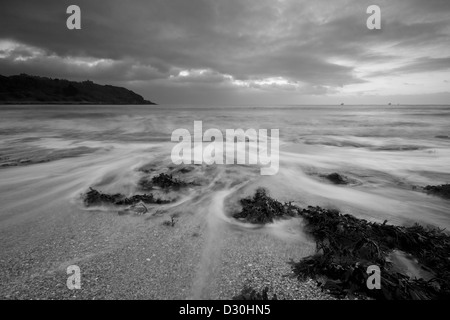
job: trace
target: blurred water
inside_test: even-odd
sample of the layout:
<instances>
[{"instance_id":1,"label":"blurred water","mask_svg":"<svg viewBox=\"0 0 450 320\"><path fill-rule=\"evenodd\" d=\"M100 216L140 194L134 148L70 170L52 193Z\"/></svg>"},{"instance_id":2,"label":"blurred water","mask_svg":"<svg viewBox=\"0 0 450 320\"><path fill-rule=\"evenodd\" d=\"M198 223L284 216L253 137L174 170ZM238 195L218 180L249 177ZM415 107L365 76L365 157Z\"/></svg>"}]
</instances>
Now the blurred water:
<instances>
[{"instance_id":1,"label":"blurred water","mask_svg":"<svg viewBox=\"0 0 450 320\"><path fill-rule=\"evenodd\" d=\"M86 191L89 186L99 186L105 192L134 193L141 173L138 168L153 163L160 169L171 165L170 152L175 143L170 143L171 131L183 127L193 132L194 119L203 121L203 130L214 128L224 131L228 129L280 129L280 171L274 176L260 176L258 168L247 166L216 166L198 174L207 176L209 183L188 198L194 206L199 197L212 197L215 216L229 223L236 223L227 217L239 197L251 194L257 186L265 186L273 196L285 201L294 201L301 206L318 205L336 208L360 217L378 221L388 220L392 223L409 224L415 221L447 228L450 226L450 201L414 190L415 186L450 183L450 106L284 106L236 107L116 106L0 106L0 162L17 161L20 166L0 168L0 222L5 226L38 213L42 213L77 201L80 193ZM27 161L37 156L44 157L56 150L66 150L61 159L38 164L22 165L19 160ZM335 171L351 179L351 184L343 186L334 185L320 177ZM269 230L285 238L289 238L286 224L278 223Z\"/></svg>"}]
</instances>

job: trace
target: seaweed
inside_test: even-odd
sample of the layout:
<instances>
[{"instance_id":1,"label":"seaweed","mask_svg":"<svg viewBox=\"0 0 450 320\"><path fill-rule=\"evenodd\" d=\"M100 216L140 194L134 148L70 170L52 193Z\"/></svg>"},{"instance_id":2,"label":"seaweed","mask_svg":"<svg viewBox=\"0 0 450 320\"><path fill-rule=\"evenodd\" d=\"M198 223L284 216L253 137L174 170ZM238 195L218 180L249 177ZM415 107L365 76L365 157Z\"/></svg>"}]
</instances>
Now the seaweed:
<instances>
[{"instance_id":1,"label":"seaweed","mask_svg":"<svg viewBox=\"0 0 450 320\"><path fill-rule=\"evenodd\" d=\"M276 294L273 295L270 299L268 295L269 288L265 287L261 292L257 292L256 290L251 287L249 287L245 286L238 295L232 297L232 300L278 300Z\"/></svg>"},{"instance_id":2,"label":"seaweed","mask_svg":"<svg viewBox=\"0 0 450 320\"><path fill-rule=\"evenodd\" d=\"M171 175L163 173L160 174L156 176L154 176L151 180L145 179L147 178L142 179L139 181L139 185L142 189L147 190L151 190L155 186L157 186L166 191L171 189L174 190L179 190L179 189L188 185L189 184L185 182L175 178Z\"/></svg>"},{"instance_id":3,"label":"seaweed","mask_svg":"<svg viewBox=\"0 0 450 320\"><path fill-rule=\"evenodd\" d=\"M431 185L427 185L425 188L424 186L424 190L428 193L440 196L444 198L450 199L450 184L444 184L442 185L433 186Z\"/></svg>"},{"instance_id":4,"label":"seaweed","mask_svg":"<svg viewBox=\"0 0 450 320\"><path fill-rule=\"evenodd\" d=\"M340 298L354 295L382 299L450 299L450 235L444 230L415 224L411 226L398 226L387 224L387 220L382 223L372 222L333 210L310 206L304 209L288 203L283 203L271 198L263 188L259 188L253 197L241 199L242 210L234 214L234 218L243 219L249 222L260 224L272 222L276 219L298 216L304 219L306 232L312 236L316 243L316 253L297 262L291 261L292 270L298 279L312 278L333 295ZM401 251L414 257L423 269L430 271L433 277L429 280L413 278L400 272L390 260L390 255L395 251ZM377 266L380 270L381 290L369 289L367 283L370 276L367 271L369 266ZM257 294L247 287L245 296L253 296Z\"/></svg>"},{"instance_id":5,"label":"seaweed","mask_svg":"<svg viewBox=\"0 0 450 320\"><path fill-rule=\"evenodd\" d=\"M123 199L124 197L123 195L118 193L116 194L105 194L94 189L90 187L88 192L83 196L84 205L89 206L103 204L112 203L114 204L119 201Z\"/></svg>"},{"instance_id":6,"label":"seaweed","mask_svg":"<svg viewBox=\"0 0 450 320\"><path fill-rule=\"evenodd\" d=\"M323 176L327 179L335 184L348 184L348 183L347 179L343 176L337 173L332 173L328 175Z\"/></svg>"},{"instance_id":7,"label":"seaweed","mask_svg":"<svg viewBox=\"0 0 450 320\"><path fill-rule=\"evenodd\" d=\"M115 203L117 205L133 205L140 202L158 204L166 204L171 202L170 200L166 200L158 198L155 198L153 194L146 194L142 195L135 195L128 198L125 198Z\"/></svg>"},{"instance_id":8,"label":"seaweed","mask_svg":"<svg viewBox=\"0 0 450 320\"><path fill-rule=\"evenodd\" d=\"M298 209L298 214L306 220L306 231L313 236L316 242L317 253L298 262L291 262L293 271L299 279L314 278L333 295L340 297L357 293L380 299L450 299L450 236L442 230L423 227L417 224L410 227L396 226L371 222L341 213L335 210L329 210L318 207L309 207L302 210ZM421 264L435 272L435 278L428 281L421 279L413 279L394 270L387 257L394 248L411 254L416 257ZM375 265L379 267L381 272L381 290L369 290L366 284L368 277L367 266Z\"/></svg>"},{"instance_id":9,"label":"seaweed","mask_svg":"<svg viewBox=\"0 0 450 320\"><path fill-rule=\"evenodd\" d=\"M237 219L242 219L254 224L263 224L272 222L276 219L284 218L284 217L297 215L292 209L294 207L289 203L285 204L273 199L267 195L267 191L263 188L258 188L254 196L252 197L241 199L240 202L242 206L242 210L239 212L234 214L233 217Z\"/></svg>"},{"instance_id":10,"label":"seaweed","mask_svg":"<svg viewBox=\"0 0 450 320\"><path fill-rule=\"evenodd\" d=\"M136 195L129 197L119 193L113 194L106 194L96 190L90 187L88 192L83 196L83 199L85 206L89 206L105 204L124 205L133 205L137 204L141 202L144 203L161 204L170 203L170 201L158 198L156 198L151 194Z\"/></svg>"},{"instance_id":11,"label":"seaweed","mask_svg":"<svg viewBox=\"0 0 450 320\"><path fill-rule=\"evenodd\" d=\"M188 184L178 179L174 178L173 177L172 175L161 173L161 174L152 178L152 183L157 186L161 187L163 189L170 189L170 188L174 189L178 189L187 185Z\"/></svg>"}]
</instances>

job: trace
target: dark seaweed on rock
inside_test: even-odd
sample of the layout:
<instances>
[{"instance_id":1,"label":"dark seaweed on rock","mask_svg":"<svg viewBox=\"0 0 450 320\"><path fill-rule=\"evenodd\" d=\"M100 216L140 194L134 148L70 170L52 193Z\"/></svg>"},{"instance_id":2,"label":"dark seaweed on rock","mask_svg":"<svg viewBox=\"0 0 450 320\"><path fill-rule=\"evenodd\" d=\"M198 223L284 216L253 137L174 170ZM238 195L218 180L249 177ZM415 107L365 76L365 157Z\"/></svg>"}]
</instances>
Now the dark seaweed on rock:
<instances>
[{"instance_id":1,"label":"dark seaweed on rock","mask_svg":"<svg viewBox=\"0 0 450 320\"><path fill-rule=\"evenodd\" d=\"M152 194L146 194L142 195L135 195L129 198L125 198L115 203L117 205L132 205L141 202L141 201L145 203L163 204L170 203L170 201L168 200L164 200L159 198L155 198Z\"/></svg>"},{"instance_id":2,"label":"dark seaweed on rock","mask_svg":"<svg viewBox=\"0 0 450 320\"><path fill-rule=\"evenodd\" d=\"M162 173L158 175L153 177L150 181L146 179L142 179L139 183L139 185L142 189L146 190L150 190L154 187L152 186L157 186L165 190L170 190L168 189L177 190L188 185L189 184L185 182L175 178L171 175L163 173Z\"/></svg>"},{"instance_id":3,"label":"dark seaweed on rock","mask_svg":"<svg viewBox=\"0 0 450 320\"><path fill-rule=\"evenodd\" d=\"M323 288L328 290L337 297L344 297L348 295L358 294L380 299L450 299L450 236L442 230L423 227L417 224L407 227L389 225L369 222L347 214L342 214L335 210L329 210L318 207L310 207L302 209L290 204L283 204L271 198L264 189L260 188L256 192L253 198L241 199L242 211L234 215L235 218L244 219L252 223L266 223L271 222L275 219L289 216L302 216L306 223L306 229L316 240L317 254L303 259L299 262L292 262L292 269L299 279L314 278L320 282ZM403 251L417 258L420 264L434 274L434 278L428 281L421 279L413 279L396 271L387 256L395 250ZM368 290L367 283L368 277L367 268L374 265L379 266L381 273L381 289ZM245 294L252 296L249 288Z\"/></svg>"},{"instance_id":4,"label":"dark seaweed on rock","mask_svg":"<svg viewBox=\"0 0 450 320\"><path fill-rule=\"evenodd\" d=\"M88 189L90 189L83 197L84 204L87 206L103 204L108 203L113 204L119 201L125 197L121 194L117 193L118 194L105 194L91 188Z\"/></svg>"},{"instance_id":5,"label":"dark seaweed on rock","mask_svg":"<svg viewBox=\"0 0 450 320\"><path fill-rule=\"evenodd\" d=\"M335 184L348 184L347 178L346 180L342 175L341 175L337 173L332 173L328 175L323 176L326 178L330 181L334 183Z\"/></svg>"},{"instance_id":6,"label":"dark seaweed on rock","mask_svg":"<svg viewBox=\"0 0 450 320\"><path fill-rule=\"evenodd\" d=\"M106 194L91 188L84 196L84 204L87 206L106 204L123 205L132 205L136 204L140 202L148 203L161 204L169 203L170 201L157 198L154 197L153 194L135 195L129 198L119 193L115 194Z\"/></svg>"},{"instance_id":7,"label":"dark seaweed on rock","mask_svg":"<svg viewBox=\"0 0 450 320\"><path fill-rule=\"evenodd\" d=\"M368 222L349 215L345 215L333 210L328 210L317 207L308 207L308 209L298 210L299 215L305 219L307 231L315 238L317 247L317 254L307 257L296 263L292 262L292 269L299 279L310 277L322 280L323 288L329 290L331 294L341 297L351 294L357 293L380 299L450 299L450 236L441 230L425 228L417 224L410 227L402 227ZM421 264L432 270L436 277L428 281L421 279L411 279L407 276L393 271L390 264L386 259L388 254L395 248L411 254L417 258ZM381 290L368 290L366 283L369 276L366 271L369 265L377 265L381 271Z\"/></svg>"},{"instance_id":8,"label":"dark seaweed on rock","mask_svg":"<svg viewBox=\"0 0 450 320\"><path fill-rule=\"evenodd\" d=\"M440 196L444 198L450 199L450 184L443 184L445 185L441 185L435 186L429 185L423 188L427 193L429 193Z\"/></svg>"},{"instance_id":9,"label":"dark seaweed on rock","mask_svg":"<svg viewBox=\"0 0 450 320\"><path fill-rule=\"evenodd\" d=\"M172 175L161 173L161 174L152 178L152 183L157 186L161 187L163 189L170 189L170 188L174 189L178 189L187 185L188 184L178 179L174 178L173 177Z\"/></svg>"},{"instance_id":10,"label":"dark seaweed on rock","mask_svg":"<svg viewBox=\"0 0 450 320\"><path fill-rule=\"evenodd\" d=\"M258 224L263 224L272 222L276 219L279 219L288 216L293 216L297 213L291 209L294 207L290 204L284 204L268 196L266 190L262 188L258 188L254 196L249 198L241 199L242 210L239 212L234 214L233 217L237 219L243 219L251 223Z\"/></svg>"},{"instance_id":11,"label":"dark seaweed on rock","mask_svg":"<svg viewBox=\"0 0 450 320\"><path fill-rule=\"evenodd\" d=\"M278 300L276 294L273 295L271 299L269 298L268 293L269 289L270 288L266 287L260 292L258 292L254 289L248 286L244 287L239 295L233 297L232 300Z\"/></svg>"}]
</instances>

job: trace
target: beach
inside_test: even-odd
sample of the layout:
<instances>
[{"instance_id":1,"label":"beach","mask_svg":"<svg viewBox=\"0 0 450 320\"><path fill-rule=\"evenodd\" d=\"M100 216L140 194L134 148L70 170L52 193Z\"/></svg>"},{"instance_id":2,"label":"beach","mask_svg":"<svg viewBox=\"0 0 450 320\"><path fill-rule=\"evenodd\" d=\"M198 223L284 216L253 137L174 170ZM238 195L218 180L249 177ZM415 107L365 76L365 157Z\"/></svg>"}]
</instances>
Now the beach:
<instances>
[{"instance_id":1,"label":"beach","mask_svg":"<svg viewBox=\"0 0 450 320\"><path fill-rule=\"evenodd\" d=\"M289 260L297 261L316 252L315 241L305 231L300 216L258 226L233 218L233 214L240 210L239 199L252 196L257 188L265 187L274 199L304 208L310 205L336 209L362 219L401 226L415 223L448 229L450 200L424 192L423 186L449 183L450 177L449 106L246 106L218 108L178 106L0 106L0 113L0 253L0 299L230 299L247 286L260 290L266 287L280 299L334 299L311 280L299 281L292 272ZM192 129L195 120L202 120L205 128L232 129L280 129L280 171L274 176L262 176L257 165L174 165L171 161L171 133L178 128ZM166 172L187 184L177 190L157 188L151 192L168 202L144 204L145 209L124 205L105 204L87 205L83 200L90 188L109 194L119 193L128 197L149 193L142 182ZM75 264L81 269L81 290L68 290L66 268ZM346 184L335 184L327 176L336 172L346 179Z\"/></svg>"}]
</instances>

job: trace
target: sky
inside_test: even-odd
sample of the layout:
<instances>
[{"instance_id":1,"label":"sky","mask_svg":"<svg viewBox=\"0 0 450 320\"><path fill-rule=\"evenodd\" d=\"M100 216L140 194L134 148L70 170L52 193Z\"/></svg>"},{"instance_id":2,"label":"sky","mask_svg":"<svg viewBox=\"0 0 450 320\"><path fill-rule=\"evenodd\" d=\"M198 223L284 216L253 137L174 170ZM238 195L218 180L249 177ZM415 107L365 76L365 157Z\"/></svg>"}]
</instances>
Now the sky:
<instances>
[{"instance_id":1,"label":"sky","mask_svg":"<svg viewBox=\"0 0 450 320\"><path fill-rule=\"evenodd\" d=\"M278 0L99 0L92 1L78 0L0 0L0 75L11 75L21 73L80 81L85 80L126 87L159 104L245 105L300 104L450 104L450 0L336 0L332 1ZM77 4L81 10L81 30L69 30L66 26L67 6ZM366 11L369 5L378 5L381 10L381 30L369 30L365 24L370 15Z\"/></svg>"}]
</instances>

